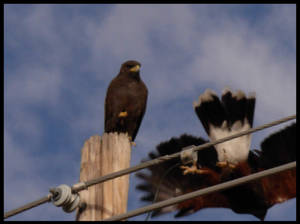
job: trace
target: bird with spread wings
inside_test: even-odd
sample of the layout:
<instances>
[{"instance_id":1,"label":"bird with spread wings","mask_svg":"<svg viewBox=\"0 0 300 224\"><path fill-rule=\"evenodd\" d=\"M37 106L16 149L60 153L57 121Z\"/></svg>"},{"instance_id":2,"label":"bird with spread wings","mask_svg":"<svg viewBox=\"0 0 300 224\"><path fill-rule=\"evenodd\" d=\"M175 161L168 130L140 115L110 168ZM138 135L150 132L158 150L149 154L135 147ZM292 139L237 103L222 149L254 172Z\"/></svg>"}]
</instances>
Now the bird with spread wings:
<instances>
[{"instance_id":1,"label":"bird with spread wings","mask_svg":"<svg viewBox=\"0 0 300 224\"><path fill-rule=\"evenodd\" d=\"M274 133L263 140L260 150L250 150L251 134L245 135L235 139L198 151L198 159L191 166L183 165L175 165L181 163L180 158L173 159L155 166L149 167L150 173L140 172L136 174L143 182L136 187L146 193L141 199L145 201L160 201L241 177L296 160L296 122L284 128ZM152 216L160 215L167 212L178 211L175 217L184 216L205 208L228 208L239 214L251 214L263 221L268 209L274 205L296 197L296 169L291 169L283 172L225 190L200 196L177 204L153 211ZM212 90L206 90L194 104L194 109L211 141L212 141L252 128L256 96L252 93L248 97L241 91L233 92L228 89L224 89L221 100ZM157 152L149 152L149 159L154 159L161 156L179 152L185 147L192 145L200 145L209 141L185 133L179 137L174 137L167 141L160 143L156 148ZM168 174L162 179L163 174L168 170Z\"/></svg>"}]
</instances>

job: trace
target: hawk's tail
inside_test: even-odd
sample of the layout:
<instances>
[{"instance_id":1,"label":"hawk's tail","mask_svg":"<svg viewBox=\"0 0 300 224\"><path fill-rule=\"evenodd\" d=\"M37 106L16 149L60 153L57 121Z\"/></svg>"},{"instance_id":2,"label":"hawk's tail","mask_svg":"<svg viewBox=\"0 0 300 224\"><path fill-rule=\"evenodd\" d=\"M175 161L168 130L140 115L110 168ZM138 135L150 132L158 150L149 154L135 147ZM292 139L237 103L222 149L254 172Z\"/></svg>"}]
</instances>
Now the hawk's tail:
<instances>
[{"instance_id":1,"label":"hawk's tail","mask_svg":"<svg viewBox=\"0 0 300 224\"><path fill-rule=\"evenodd\" d=\"M254 115L255 103L255 93L250 93L248 97L245 94L245 93L239 90L235 94L229 89L225 89L223 90L221 101L213 90L207 89L204 93L200 95L198 101L194 102L194 108L197 115L205 129L208 135L212 138L212 128L226 129L229 131L231 130L236 122L240 122L242 127L245 123L252 127Z\"/></svg>"},{"instance_id":2,"label":"hawk's tail","mask_svg":"<svg viewBox=\"0 0 300 224\"><path fill-rule=\"evenodd\" d=\"M235 93L228 89L224 90L220 100L214 91L207 89L204 93L200 95L198 101L194 103L194 108L197 115L205 129L211 141L213 141L247 130L252 127L255 107L255 95L252 93L247 97L244 92L239 90ZM218 152L218 157L219 161L225 161L236 164L247 159L250 148L251 138L251 133L220 144L215 145Z\"/></svg>"}]
</instances>

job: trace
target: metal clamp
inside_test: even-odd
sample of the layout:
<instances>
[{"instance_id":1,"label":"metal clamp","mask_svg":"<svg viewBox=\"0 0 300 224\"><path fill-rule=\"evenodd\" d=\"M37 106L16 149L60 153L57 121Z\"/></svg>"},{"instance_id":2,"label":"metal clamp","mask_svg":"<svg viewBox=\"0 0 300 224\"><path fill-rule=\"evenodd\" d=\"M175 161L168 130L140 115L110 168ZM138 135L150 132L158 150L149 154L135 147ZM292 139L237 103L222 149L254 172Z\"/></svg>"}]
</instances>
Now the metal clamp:
<instances>
[{"instance_id":1,"label":"metal clamp","mask_svg":"<svg viewBox=\"0 0 300 224\"><path fill-rule=\"evenodd\" d=\"M63 184L55 188L50 189L50 191L52 194L53 195L52 200L53 204L58 207L62 207L65 212L69 213L73 212L79 205L80 203L80 197L78 193L72 193L71 187L70 187L67 185Z\"/></svg>"},{"instance_id":2,"label":"metal clamp","mask_svg":"<svg viewBox=\"0 0 300 224\"><path fill-rule=\"evenodd\" d=\"M181 161L184 165L188 164L192 162L196 162L198 159L198 155L197 151L194 151L195 145L192 145L182 148L182 150L180 154Z\"/></svg>"}]
</instances>

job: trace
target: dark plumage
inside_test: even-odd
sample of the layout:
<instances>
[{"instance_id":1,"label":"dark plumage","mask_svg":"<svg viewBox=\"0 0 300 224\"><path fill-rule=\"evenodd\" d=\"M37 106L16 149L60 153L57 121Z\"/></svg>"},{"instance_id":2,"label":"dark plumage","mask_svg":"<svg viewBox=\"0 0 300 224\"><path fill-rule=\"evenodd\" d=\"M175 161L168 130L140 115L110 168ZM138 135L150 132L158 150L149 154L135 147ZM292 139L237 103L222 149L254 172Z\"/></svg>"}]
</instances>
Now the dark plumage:
<instances>
[{"instance_id":1,"label":"dark plumage","mask_svg":"<svg viewBox=\"0 0 300 224\"><path fill-rule=\"evenodd\" d=\"M109 133L110 132L126 133L127 132L132 141L134 141L141 123L143 117L146 109L148 91L146 86L140 77L140 70L141 64L136 61L130 60L122 64L119 74L112 80L107 90L105 102L105 132Z\"/></svg>"},{"instance_id":2,"label":"dark plumage","mask_svg":"<svg viewBox=\"0 0 300 224\"><path fill-rule=\"evenodd\" d=\"M216 150L212 147L205 151L203 150L198 151L198 157L206 159L199 160L197 165L199 168L209 170L209 174L191 174L183 175L183 171L179 166L175 166L162 181L159 189L159 193L156 201L162 201L197 190L212 186L227 181L290 162L295 161L296 145L296 125L295 123L287 127L268 137L261 145L261 150L250 151L247 161L239 163L236 167L229 175L222 173L219 167L215 167L211 164L216 158L215 154ZM153 212L152 216L160 215L167 212L178 211L176 217L184 216L198 211L204 208L228 208L239 214L251 214L262 220L263 220L269 208L278 203L281 203L290 199L296 197L296 169L292 169L242 185L219 192L208 194L185 201ZM169 168L180 162L179 158L149 167L150 174L140 172L135 175L144 181L136 188L147 193L140 199L152 202L162 177ZM168 141L161 143L157 146L157 153L153 152L149 153L149 159L154 159L161 156L178 152L184 147L191 145L200 145L206 142L204 139L185 134L177 138L173 138ZM278 157L279 153L285 156ZM267 140L268 144L264 144Z\"/></svg>"},{"instance_id":3,"label":"dark plumage","mask_svg":"<svg viewBox=\"0 0 300 224\"><path fill-rule=\"evenodd\" d=\"M147 168L151 171L150 175L140 171L137 176L144 181L136 188L147 193L141 199L152 202L162 177L168 169L168 175L162 180L156 201L160 201L235 179L296 160L296 125L295 123L267 137L261 144L261 150L249 150L250 142L250 136L248 135L236 141L230 141L226 144L219 144L213 147L198 151L198 161L194 166L203 173L190 169L184 171L178 158ZM263 220L269 208L276 204L296 197L296 169L292 169L245 184L222 191L200 196L153 212L152 217L166 212L177 211L176 217L190 214L204 208L215 208L220 207L232 209L235 213L246 214L251 214ZM255 101L254 94L247 98L240 90L235 94L225 89L221 100L211 91L207 91L199 97L199 101L194 104L195 111L211 140L217 139L252 127ZM156 148L158 153L150 152L148 158L153 159L161 156L178 152L184 147L203 144L207 141L199 137L184 134L178 138L174 138L159 144ZM216 164L225 160L233 165L223 167ZM223 150L226 156L222 157Z\"/></svg>"}]
</instances>

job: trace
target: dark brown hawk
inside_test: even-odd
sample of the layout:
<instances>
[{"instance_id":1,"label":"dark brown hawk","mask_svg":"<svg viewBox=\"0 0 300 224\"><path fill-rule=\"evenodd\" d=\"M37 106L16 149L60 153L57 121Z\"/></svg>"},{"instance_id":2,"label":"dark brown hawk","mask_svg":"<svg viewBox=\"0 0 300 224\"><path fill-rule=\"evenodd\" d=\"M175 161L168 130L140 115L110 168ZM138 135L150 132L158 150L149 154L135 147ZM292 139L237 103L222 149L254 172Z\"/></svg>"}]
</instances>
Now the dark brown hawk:
<instances>
[{"instance_id":1,"label":"dark brown hawk","mask_svg":"<svg viewBox=\"0 0 300 224\"><path fill-rule=\"evenodd\" d=\"M136 187L146 193L141 200L150 201L162 201L197 190L218 184L291 162L296 160L296 123L294 123L268 137L261 143L261 150L250 150L250 135L245 136L198 151L198 160L191 166L182 166L180 158L173 159L148 168L152 174L140 172L136 175L144 181ZM251 214L262 220L264 219L268 209L274 205L296 197L296 168L282 172L225 190L201 196L167 207L154 211L151 216L178 210L177 216L184 216L205 208L215 208L219 207L232 209L235 213ZM194 103L194 110L211 140L215 140L251 128L253 121L255 105L255 97L252 93L248 98L241 90L234 93L227 89L223 92L221 100L213 91L208 90L201 94L198 101ZM184 134L177 138L172 138L168 141L162 142L156 147L157 152L149 152L149 159L154 159L158 157L179 152L185 147L192 145L200 145L208 142L202 138ZM155 196L159 186L159 193Z\"/></svg>"},{"instance_id":2,"label":"dark brown hawk","mask_svg":"<svg viewBox=\"0 0 300 224\"><path fill-rule=\"evenodd\" d=\"M140 69L141 65L139 62L132 60L122 63L119 74L112 80L107 90L105 102L105 132L107 133L112 132L125 133L127 132L131 140L134 141L141 123L143 117L146 109L148 91L146 86L140 77Z\"/></svg>"}]
</instances>

